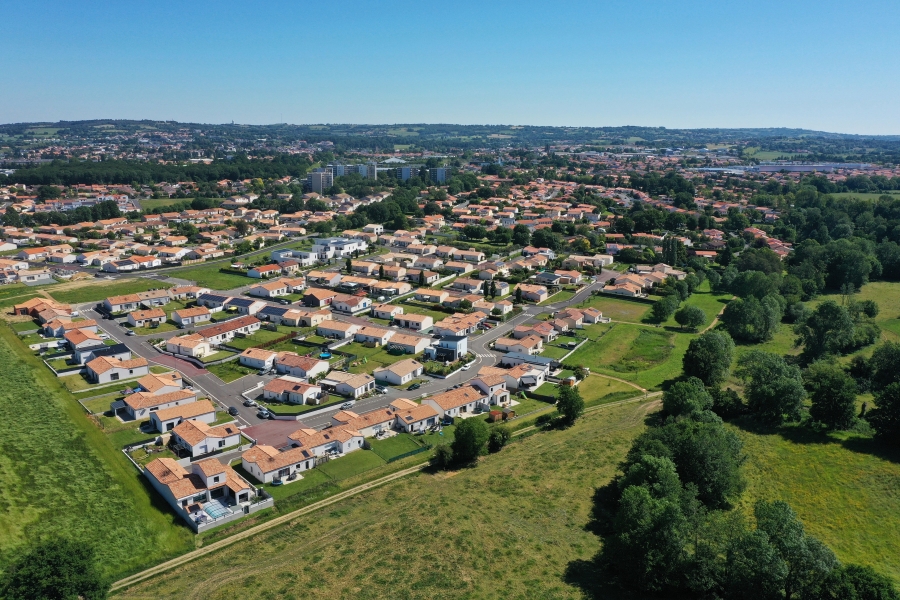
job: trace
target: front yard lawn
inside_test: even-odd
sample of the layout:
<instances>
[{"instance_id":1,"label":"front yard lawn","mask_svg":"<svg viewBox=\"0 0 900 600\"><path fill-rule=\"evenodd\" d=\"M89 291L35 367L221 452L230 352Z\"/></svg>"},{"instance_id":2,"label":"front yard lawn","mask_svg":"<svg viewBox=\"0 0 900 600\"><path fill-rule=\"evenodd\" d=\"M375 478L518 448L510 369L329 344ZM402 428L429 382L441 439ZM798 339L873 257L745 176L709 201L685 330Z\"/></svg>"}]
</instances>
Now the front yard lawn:
<instances>
[{"instance_id":1,"label":"front yard lawn","mask_svg":"<svg viewBox=\"0 0 900 600\"><path fill-rule=\"evenodd\" d=\"M284 327L280 327L278 331L272 331L264 329L260 329L250 336L243 338L236 337L231 341L227 343L227 346L241 351L251 347L258 347L263 344L270 342L289 334L294 330Z\"/></svg>"},{"instance_id":2,"label":"front yard lawn","mask_svg":"<svg viewBox=\"0 0 900 600\"><path fill-rule=\"evenodd\" d=\"M90 400L82 401L82 403L85 407L88 410L93 414L102 414L110 410L110 404L118 399L122 398L122 395L116 392Z\"/></svg>"},{"instance_id":3,"label":"front yard lawn","mask_svg":"<svg viewBox=\"0 0 900 600\"><path fill-rule=\"evenodd\" d=\"M159 323L156 327L133 327L126 322L124 326L132 330L138 336L146 336L168 332L178 329L177 325L167 322Z\"/></svg>"},{"instance_id":4,"label":"front yard lawn","mask_svg":"<svg viewBox=\"0 0 900 600\"><path fill-rule=\"evenodd\" d=\"M234 352L226 351L222 350L202 358L200 358L201 362L208 363L224 359L233 356L238 353Z\"/></svg>"},{"instance_id":5,"label":"front yard lawn","mask_svg":"<svg viewBox=\"0 0 900 600\"><path fill-rule=\"evenodd\" d=\"M357 357L348 368L348 371L354 373L371 373L374 369L390 365L407 358L415 358L415 355L407 354L392 355L387 352L384 347L379 347L369 348L360 343L354 342L341 347L340 351L356 355Z\"/></svg>"},{"instance_id":6,"label":"front yard lawn","mask_svg":"<svg viewBox=\"0 0 900 600\"><path fill-rule=\"evenodd\" d=\"M10 323L9 326L17 333L18 333L40 329L39 325L33 321L23 321L25 322L14 323Z\"/></svg>"},{"instance_id":7,"label":"front yard lawn","mask_svg":"<svg viewBox=\"0 0 900 600\"><path fill-rule=\"evenodd\" d=\"M562 348L558 346L554 345L545 345L540 355L541 356L554 359L561 359L571 351L566 348Z\"/></svg>"},{"instance_id":8,"label":"front yard lawn","mask_svg":"<svg viewBox=\"0 0 900 600\"><path fill-rule=\"evenodd\" d=\"M335 480L340 480L349 478L385 464L387 462L374 452L360 449L345 455L327 462L317 468Z\"/></svg>"},{"instance_id":9,"label":"front yard lawn","mask_svg":"<svg viewBox=\"0 0 900 600\"><path fill-rule=\"evenodd\" d=\"M240 364L236 361L229 361L227 362L214 365L210 365L207 369L225 383L230 383L250 374L257 372L257 370Z\"/></svg>"}]
</instances>

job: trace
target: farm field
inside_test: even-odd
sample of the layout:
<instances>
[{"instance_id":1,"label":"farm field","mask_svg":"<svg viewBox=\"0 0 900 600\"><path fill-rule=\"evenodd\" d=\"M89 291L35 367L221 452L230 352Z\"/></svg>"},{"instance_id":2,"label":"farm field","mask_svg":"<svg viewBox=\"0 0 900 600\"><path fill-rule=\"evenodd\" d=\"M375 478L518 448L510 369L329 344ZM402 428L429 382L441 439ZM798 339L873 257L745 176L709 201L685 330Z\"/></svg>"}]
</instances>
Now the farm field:
<instances>
[{"instance_id":1,"label":"farm field","mask_svg":"<svg viewBox=\"0 0 900 600\"><path fill-rule=\"evenodd\" d=\"M123 592L123 598L226 598L261 595L270 590L274 597L303 597L314 584L318 593L340 597L350 589L372 589L389 584L396 597L423 598L583 598L581 589L564 582L570 562L592 558L599 548L599 539L584 527L589 521L593 489L611 479L632 438L641 431L648 407L637 402L589 415L568 430L533 436L483 459L477 468L449 474L421 474L376 489L284 526L165 574ZM554 464L554 469L535 469L534 464ZM303 552L285 552L300 543ZM340 544L332 537L339 530ZM406 575L396 578L399 569ZM347 461L352 455L333 462Z\"/></svg>"},{"instance_id":2,"label":"farm field","mask_svg":"<svg viewBox=\"0 0 900 600\"><path fill-rule=\"evenodd\" d=\"M171 287L171 284L166 284L154 279L139 278L112 281L98 280L82 280L68 284L62 284L49 290L50 295L59 302L70 304L76 304L90 302L97 302L111 296L130 294L155 289Z\"/></svg>"},{"instance_id":3,"label":"farm field","mask_svg":"<svg viewBox=\"0 0 900 600\"><path fill-rule=\"evenodd\" d=\"M180 269L173 272L173 275L179 278L194 281L196 285L208 287L215 290L228 290L249 285L259 281L242 275L226 272L221 272L220 269L228 266L228 261L208 264L203 264L185 269Z\"/></svg>"},{"instance_id":4,"label":"farm field","mask_svg":"<svg viewBox=\"0 0 900 600\"><path fill-rule=\"evenodd\" d=\"M0 486L4 515L0 536L0 568L5 567L15 552L29 541L51 534L63 535L95 546L103 572L114 577L154 564L192 548L193 540L187 528L176 524L168 508L150 496L141 477L101 430L91 424L83 410L44 366L26 350L7 327L0 327L0 465Z\"/></svg>"}]
</instances>

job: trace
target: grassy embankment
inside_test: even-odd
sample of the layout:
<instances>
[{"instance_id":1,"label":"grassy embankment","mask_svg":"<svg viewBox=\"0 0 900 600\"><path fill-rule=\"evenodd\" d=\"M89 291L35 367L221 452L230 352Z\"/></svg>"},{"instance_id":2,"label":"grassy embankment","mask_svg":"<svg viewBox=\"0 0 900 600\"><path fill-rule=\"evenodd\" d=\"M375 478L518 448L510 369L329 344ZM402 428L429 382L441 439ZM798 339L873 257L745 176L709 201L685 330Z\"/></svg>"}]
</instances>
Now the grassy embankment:
<instances>
[{"instance_id":1,"label":"grassy embankment","mask_svg":"<svg viewBox=\"0 0 900 600\"><path fill-rule=\"evenodd\" d=\"M172 287L171 284L167 284L154 279L136 278L116 280L112 282L98 279L77 281L70 284L60 284L47 291L57 301L69 304L76 304L101 301L108 297L136 293L156 289Z\"/></svg>"},{"instance_id":2,"label":"grassy embankment","mask_svg":"<svg viewBox=\"0 0 900 600\"><path fill-rule=\"evenodd\" d=\"M0 568L8 564L27 543L51 535L67 536L95 546L103 573L117 577L151 565L191 549L194 543L188 529L175 521L174 515L103 432L91 423L82 409L49 371L21 343L4 323L0 323L0 492L3 517L0 521Z\"/></svg>"}]
</instances>

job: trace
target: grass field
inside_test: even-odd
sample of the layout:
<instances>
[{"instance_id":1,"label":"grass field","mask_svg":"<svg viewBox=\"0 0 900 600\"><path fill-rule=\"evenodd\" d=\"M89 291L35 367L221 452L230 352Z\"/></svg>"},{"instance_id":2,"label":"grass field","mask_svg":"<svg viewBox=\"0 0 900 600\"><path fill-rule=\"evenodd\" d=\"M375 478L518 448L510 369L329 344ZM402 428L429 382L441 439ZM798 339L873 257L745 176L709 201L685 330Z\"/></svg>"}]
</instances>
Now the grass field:
<instances>
[{"instance_id":1,"label":"grass field","mask_svg":"<svg viewBox=\"0 0 900 600\"><path fill-rule=\"evenodd\" d=\"M137 336L146 336L168 332L178 329L176 325L166 322L162 322L156 327L132 327L126 323L124 326L134 331Z\"/></svg>"},{"instance_id":2,"label":"grass field","mask_svg":"<svg viewBox=\"0 0 900 600\"><path fill-rule=\"evenodd\" d=\"M219 262L221 263L203 264L174 272L175 276L187 280L194 281L196 285L208 287L217 290L228 290L249 285L257 281L257 280L244 276L231 273L221 272L220 269L228 266L227 262Z\"/></svg>"},{"instance_id":3,"label":"grass field","mask_svg":"<svg viewBox=\"0 0 900 600\"><path fill-rule=\"evenodd\" d=\"M151 491L133 467L102 432L91 423L82 409L44 366L23 347L7 327L0 327L0 491L0 503L4 507L0 530L0 567L5 567L27 542L52 534L63 535L94 546L103 572L111 576L120 576L183 552L194 546L187 527L175 524L170 510L161 501L151 500Z\"/></svg>"},{"instance_id":4,"label":"grass field","mask_svg":"<svg viewBox=\"0 0 900 600\"><path fill-rule=\"evenodd\" d=\"M193 201L193 198L150 198L148 199L140 199L139 203L142 210L152 210L156 208L166 207L185 202L189 203ZM209 198L216 207L222 202L222 198Z\"/></svg>"},{"instance_id":5,"label":"grass field","mask_svg":"<svg viewBox=\"0 0 900 600\"><path fill-rule=\"evenodd\" d=\"M724 308L727 302L731 298L731 294L714 294L708 290L708 282L704 282L700 289L689 297L686 301L681 304L681 308L688 305L700 307L706 316L705 324L700 329L702 330L707 325L711 324L715 318ZM667 327L674 327L681 328L672 316L668 321L662 324Z\"/></svg>"},{"instance_id":6,"label":"grass field","mask_svg":"<svg viewBox=\"0 0 900 600\"><path fill-rule=\"evenodd\" d=\"M290 328L279 326L277 331L272 331L265 329L259 329L250 336L243 338L236 337L231 341L227 343L227 346L237 349L241 351L251 347L257 347L264 343L272 341L285 336L294 331Z\"/></svg>"},{"instance_id":7,"label":"grass field","mask_svg":"<svg viewBox=\"0 0 900 600\"><path fill-rule=\"evenodd\" d=\"M735 429L744 441L744 449L749 458L744 471L750 484L743 500L748 509L756 498L785 500L796 511L808 530L834 550L840 560L870 565L900 583L900 495L897 484L900 479L900 452L889 450L867 438L846 434L821 434L797 427L789 426L777 429L762 429L749 426Z\"/></svg>"},{"instance_id":8,"label":"grass field","mask_svg":"<svg viewBox=\"0 0 900 600\"><path fill-rule=\"evenodd\" d=\"M600 547L599 539L584 526L589 522L593 489L610 480L633 437L642 430L646 407L634 403L589 415L568 430L533 436L484 459L477 468L449 474L421 474L376 489L162 575L122 593L125 598L208 598L212 600L237 597L305 598L313 586L317 595L340 597L357 596L373 598L388 595L400 598L584 598L580 589L565 582L567 566L573 561L591 559ZM375 456L373 452L356 452L325 466L334 466L357 455Z\"/></svg>"},{"instance_id":9,"label":"grass field","mask_svg":"<svg viewBox=\"0 0 900 600\"><path fill-rule=\"evenodd\" d=\"M578 305L578 307L593 307L601 311L604 317L609 317L616 321L640 323L649 312L651 305L652 304L619 299L613 297L600 295L592 297L588 301Z\"/></svg>"},{"instance_id":10,"label":"grass field","mask_svg":"<svg viewBox=\"0 0 900 600\"><path fill-rule=\"evenodd\" d=\"M82 280L68 284L63 284L48 291L53 298L60 302L71 304L75 304L100 301L111 296L130 294L154 289L171 287L172 286L153 279L139 278L124 279L111 282L100 280Z\"/></svg>"},{"instance_id":11,"label":"grass field","mask_svg":"<svg viewBox=\"0 0 900 600\"><path fill-rule=\"evenodd\" d=\"M651 327L621 323L609 325L593 325L584 329L592 341L582 346L565 360L567 364L586 366L592 371L625 379L647 389L657 388L665 381L679 376L682 369L681 360L690 340L695 335L668 331ZM605 330L609 332L600 337Z\"/></svg>"}]
</instances>

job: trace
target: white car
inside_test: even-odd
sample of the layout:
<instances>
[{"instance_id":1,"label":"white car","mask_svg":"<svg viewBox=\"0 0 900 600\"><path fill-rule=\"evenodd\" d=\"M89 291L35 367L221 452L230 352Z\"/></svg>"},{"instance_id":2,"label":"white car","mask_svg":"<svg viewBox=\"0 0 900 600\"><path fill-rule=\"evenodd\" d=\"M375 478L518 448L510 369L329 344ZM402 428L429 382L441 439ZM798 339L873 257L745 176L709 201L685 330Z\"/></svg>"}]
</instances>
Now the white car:
<instances>
[{"instance_id":1,"label":"white car","mask_svg":"<svg viewBox=\"0 0 900 600\"><path fill-rule=\"evenodd\" d=\"M462 365L461 370L466 371L468 371L471 367L471 365L469 364L467 364L463 366Z\"/></svg>"}]
</instances>

